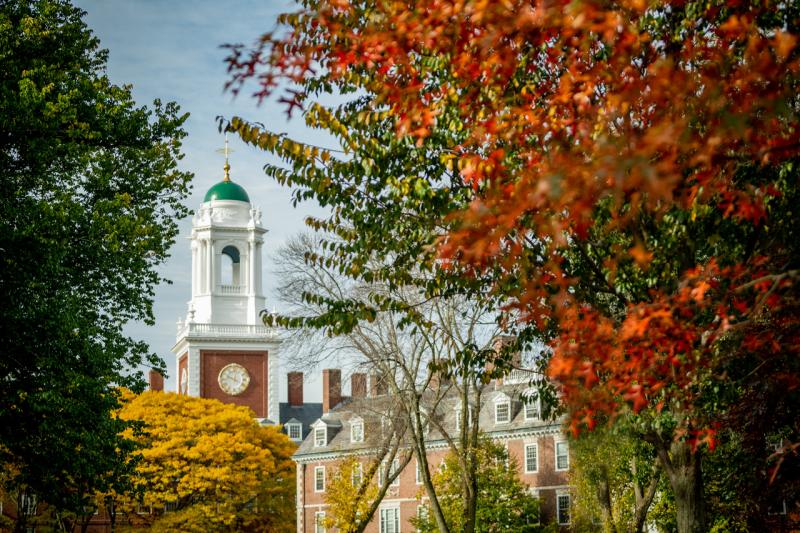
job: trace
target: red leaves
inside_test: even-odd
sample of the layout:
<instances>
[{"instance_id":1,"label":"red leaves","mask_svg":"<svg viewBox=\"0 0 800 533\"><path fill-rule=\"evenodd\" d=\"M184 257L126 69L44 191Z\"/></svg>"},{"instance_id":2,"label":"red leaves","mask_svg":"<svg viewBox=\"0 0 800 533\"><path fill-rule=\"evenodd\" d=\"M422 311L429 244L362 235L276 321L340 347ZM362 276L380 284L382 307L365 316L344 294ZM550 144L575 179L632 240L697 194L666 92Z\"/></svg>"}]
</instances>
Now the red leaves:
<instances>
[{"instance_id":1,"label":"red leaves","mask_svg":"<svg viewBox=\"0 0 800 533\"><path fill-rule=\"evenodd\" d=\"M561 327L548 373L561 383L575 426L591 426L596 414L668 406L673 399L691 407L700 381L720 358L710 347L729 331L743 335L741 349L761 354L781 342L753 326L761 314L787 306L782 268L749 258L745 264L721 267L713 261L685 273L677 287L660 287L646 301L630 302L620 323L578 304L559 260L561 248L592 233L598 201L607 205L612 226L623 227L637 216L635 205L657 217L677 207L696 214L700 207L712 206L727 218L768 228L769 202L780 194L768 172L756 189L734 179L741 161L770 165L800 155L795 94L800 65L796 36L781 30L762 31L755 25L771 5L740 1L722 10L712 5L680 22L682 2L672 5L679 26L665 47L663 34L642 15L648 2L628 0L622 6L589 0L582 2L428 0L424 2L380 1L367 18L343 0L311 2L310 26L298 21L282 41L267 39L268 56L234 57L230 67L243 78L257 75L256 66L269 65L261 80L267 92L276 86L276 76L294 80L311 75L310 65L325 65L334 81L356 85L391 110L398 135L412 137L420 144L432 134L443 111L454 115L467 137L455 148L461 178L475 193L474 203L454 220L456 229L441 239L441 258L478 272L485 268L504 268L517 285L510 296L523 319L544 327L556 323ZM642 243L623 254L645 270L654 256ZM530 238L538 244L541 261L533 262L524 256ZM613 277L621 263L613 256L601 266ZM700 444L710 444L707 434L692 436Z\"/></svg>"}]
</instances>

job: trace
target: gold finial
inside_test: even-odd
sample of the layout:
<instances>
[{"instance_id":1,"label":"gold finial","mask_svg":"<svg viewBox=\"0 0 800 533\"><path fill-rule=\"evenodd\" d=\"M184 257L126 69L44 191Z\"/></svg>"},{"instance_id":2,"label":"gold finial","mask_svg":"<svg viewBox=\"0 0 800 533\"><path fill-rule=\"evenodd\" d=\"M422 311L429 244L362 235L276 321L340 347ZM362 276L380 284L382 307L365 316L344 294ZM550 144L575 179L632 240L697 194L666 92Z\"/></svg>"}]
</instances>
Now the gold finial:
<instances>
[{"instance_id":1,"label":"gold finial","mask_svg":"<svg viewBox=\"0 0 800 533\"><path fill-rule=\"evenodd\" d=\"M233 152L233 150L229 149L228 138L226 131L225 138L225 144L223 149L219 149L215 152L219 153L223 153L225 157L224 172L224 176L223 181L230 182L230 166L228 158L229 154Z\"/></svg>"}]
</instances>

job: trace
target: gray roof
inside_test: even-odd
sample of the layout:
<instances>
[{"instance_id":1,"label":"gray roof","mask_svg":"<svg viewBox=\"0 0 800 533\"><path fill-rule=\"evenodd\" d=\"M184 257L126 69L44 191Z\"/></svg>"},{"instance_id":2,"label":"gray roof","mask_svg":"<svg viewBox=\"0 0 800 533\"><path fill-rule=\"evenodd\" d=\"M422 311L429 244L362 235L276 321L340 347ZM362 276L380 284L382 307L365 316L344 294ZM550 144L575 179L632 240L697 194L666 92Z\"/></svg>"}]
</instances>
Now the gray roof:
<instances>
[{"instance_id":1,"label":"gray roof","mask_svg":"<svg viewBox=\"0 0 800 533\"><path fill-rule=\"evenodd\" d=\"M294 455L299 458L305 455L326 454L340 452L354 452L378 447L382 441L382 436L392 429L392 424L402 423L396 413L390 413L395 404L391 395L382 395L361 399L347 399L321 418L329 427L334 424L341 424L341 429L333 434L329 431L327 446L316 446L312 437L305 438ZM483 391L479 416L479 426L481 431L488 435L531 430L558 431L561 425L561 420L546 419L526 420L523 395L532 388L527 383L501 384L494 383L487 386ZM456 416L456 409L460 402L454 388L440 401L435 416L441 426L450 434L451 438L455 438ZM495 423L495 399L505 397L511 398L510 421L506 423ZM364 426L364 443L350 443L350 421L355 418L363 419ZM432 444L438 441L444 443L444 437L435 427L431 427L427 441Z\"/></svg>"},{"instance_id":2,"label":"gray roof","mask_svg":"<svg viewBox=\"0 0 800 533\"><path fill-rule=\"evenodd\" d=\"M302 436L304 440L310 432L310 425L322 416L322 403L305 403L300 406L293 406L286 402L279 403L279 423L284 425L291 420L302 423Z\"/></svg>"}]
</instances>

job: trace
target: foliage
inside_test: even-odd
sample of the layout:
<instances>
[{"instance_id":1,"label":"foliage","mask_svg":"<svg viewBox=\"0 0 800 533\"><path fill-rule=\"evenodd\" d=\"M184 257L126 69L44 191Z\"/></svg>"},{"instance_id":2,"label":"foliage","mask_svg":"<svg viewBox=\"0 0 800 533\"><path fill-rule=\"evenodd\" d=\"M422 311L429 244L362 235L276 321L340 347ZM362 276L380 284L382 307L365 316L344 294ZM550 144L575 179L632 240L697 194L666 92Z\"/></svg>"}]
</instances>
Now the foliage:
<instances>
[{"instance_id":1,"label":"foliage","mask_svg":"<svg viewBox=\"0 0 800 533\"><path fill-rule=\"evenodd\" d=\"M153 323L152 302L155 287L162 279L155 269L164 261L177 233L177 220L188 213L180 203L187 195L190 174L177 170L185 117L174 103L163 105L157 100L151 109L136 106L129 86L114 86L105 75L107 53L83 22L83 13L63 0L5 1L0 8L0 121L3 125L0 140L0 286L5 300L0 313L0 376L0 462L19 467L11 486L29 491L55 507L80 511L94 490L124 484L126 475L110 476L132 445L120 435L126 424L110 415L118 405L117 386L143 387L142 378L129 370L143 363L160 368L164 365L144 344L128 337L122 329L130 319Z\"/></svg>"},{"instance_id":2,"label":"foliage","mask_svg":"<svg viewBox=\"0 0 800 533\"><path fill-rule=\"evenodd\" d=\"M377 377L392 401L387 406L365 405L367 412L380 411L380 417L393 422L393 432L374 432L373 449L388 450L394 440L399 439L418 460L420 482L426 491L431 514L441 521L440 529L448 529L438 505L438 499L431 481L431 469L427 459L428 430L432 429L463 462L462 493L465 519L457 531L470 531L474 522L476 491L474 454L470 451L477 445L479 436L477 421L466 415L471 406L480 405L487 374L484 367L462 364L456 369L453 361L478 361L482 353L492 352L498 331L492 310L458 295L426 296L415 283L396 288L382 281L355 280L328 263L316 261L306 262L305 258L322 253L332 240L331 236L300 234L277 252L279 283L278 291L286 314L313 321L327 312L326 302L350 301L369 305L374 297L387 296L413 313L413 319L403 311L380 310L368 321L355 322L346 333L329 337L309 327L296 330L287 342L299 348L298 357L311 364L328 355L343 352L353 355L359 369ZM459 401L463 423L458 430L443 425L439 417L425 414L437 411L445 404L452 405L451 399ZM351 514L343 520L356 532L363 528L377 509L377 505L366 505L367 514L357 518ZM421 280L426 275L415 271Z\"/></svg>"},{"instance_id":3,"label":"foliage","mask_svg":"<svg viewBox=\"0 0 800 533\"><path fill-rule=\"evenodd\" d=\"M370 507L378 495L379 488L368 475L370 470L353 457L349 457L340 463L336 472L328 482L326 488L325 499L330 514L326 516L325 528L333 528L342 533L353 533L364 522L370 511Z\"/></svg>"},{"instance_id":4,"label":"foliage","mask_svg":"<svg viewBox=\"0 0 800 533\"><path fill-rule=\"evenodd\" d=\"M294 527L294 504L295 470L291 457L295 446L276 426L260 426L249 409L208 399L151 391L137 395L129 395L119 415L124 420L143 423L143 430L128 435L138 443L136 470L133 478L134 492L114 495L117 513L126 516L132 524L144 523L156 531L224 531L239 530L286 531ZM149 511L143 514L136 512L142 508Z\"/></svg>"},{"instance_id":5,"label":"foliage","mask_svg":"<svg viewBox=\"0 0 800 533\"><path fill-rule=\"evenodd\" d=\"M377 113L398 137L395 141L431 151L458 174L451 188L430 187L452 199L466 185L473 193L441 213L447 223L435 236L440 263L487 289L552 344L549 374L560 383L574 432L594 428L597 422L639 413L673 488L680 531L704 530L701 462L704 445L713 450L721 427L745 427L752 435L784 433L789 439L774 466L792 457L800 438L796 408L800 394L797 231L798 89L800 12L794 3L632 1L612 4L590 0L569 3L453 1L399 2L305 0L300 11L280 18L290 31L266 35L251 49L233 48L230 60L235 90L252 77L259 83L257 97L266 97L285 81L296 84L285 97L290 113L295 107L314 117L319 93L364 91L356 124L368 124ZM288 154L294 170L275 173L288 182L310 184L307 194L337 205L362 192L394 202L388 182L376 189L361 189L360 172L352 185L330 170L340 163L321 153L312 164ZM284 155L306 149L234 120L231 125L244 139ZM399 190L398 203L434 204L416 192L435 182L424 173L397 177L416 186ZM348 143L349 122L334 129L330 120L321 125L337 131L355 162L372 149L370 142ZM764 419L743 416L739 404L767 413ZM770 405L789 406L787 411L769 410ZM448 131L458 132L457 139L441 137Z\"/></svg>"},{"instance_id":6,"label":"foliage","mask_svg":"<svg viewBox=\"0 0 800 533\"><path fill-rule=\"evenodd\" d=\"M572 440L570 447L571 455L570 485L575 488L575 501L571 509L572 524L576 531L596 531L600 523L606 533L639 532L644 531L648 510L654 498L668 489L663 480L653 448L623 424L619 424L614 429L602 428L590 433L585 433Z\"/></svg>"},{"instance_id":7,"label":"foliage","mask_svg":"<svg viewBox=\"0 0 800 533\"><path fill-rule=\"evenodd\" d=\"M482 533L513 531L522 533L543 531L539 522L539 502L529 491L528 487L517 476L517 466L509 458L506 450L503 446L483 437L480 444L475 450L476 455L478 492L475 532ZM464 520L464 506L462 497L461 462L456 453L449 452L438 472L433 476L437 491L441 498L443 510L454 531L460 531ZM438 532L436 523L431 516L422 515L412 519L412 523L422 532Z\"/></svg>"}]
</instances>

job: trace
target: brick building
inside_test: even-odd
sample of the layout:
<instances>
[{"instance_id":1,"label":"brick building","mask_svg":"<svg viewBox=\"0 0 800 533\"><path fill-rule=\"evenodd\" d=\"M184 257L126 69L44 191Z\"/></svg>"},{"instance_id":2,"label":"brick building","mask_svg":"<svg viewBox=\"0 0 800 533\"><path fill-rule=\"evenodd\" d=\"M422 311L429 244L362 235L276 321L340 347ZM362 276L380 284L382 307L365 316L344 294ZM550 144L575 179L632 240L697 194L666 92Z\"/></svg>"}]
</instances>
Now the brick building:
<instances>
[{"instance_id":1,"label":"brick building","mask_svg":"<svg viewBox=\"0 0 800 533\"><path fill-rule=\"evenodd\" d=\"M392 396L378 386L371 375L369 391L366 374L354 374L351 378L351 394L348 398L341 394L341 371L326 369L323 373L323 415L312 423L308 434L294 455L297 466L297 533L322 533L326 531L319 522L326 512L325 496L326 484L345 457L356 457L365 472L387 432L385 417L391 410ZM488 437L503 444L519 469L519 476L540 499L543 522L555 521L568 528L571 497L568 484L569 450L567 440L561 432L561 421L544 419L539 401L526 400L537 395L528 385L533 377L530 372L515 371L504 380L491 383L484 390L478 416L480 430ZM409 519L416 516L425 500L416 460L412 458L390 487L368 529L367 533L394 533L415 531ZM435 415L443 429L457 430L460 402L454 395L440 402ZM430 428L426 442L428 462L432 466L439 465L449 450L446 440L436 429Z\"/></svg>"}]
</instances>

